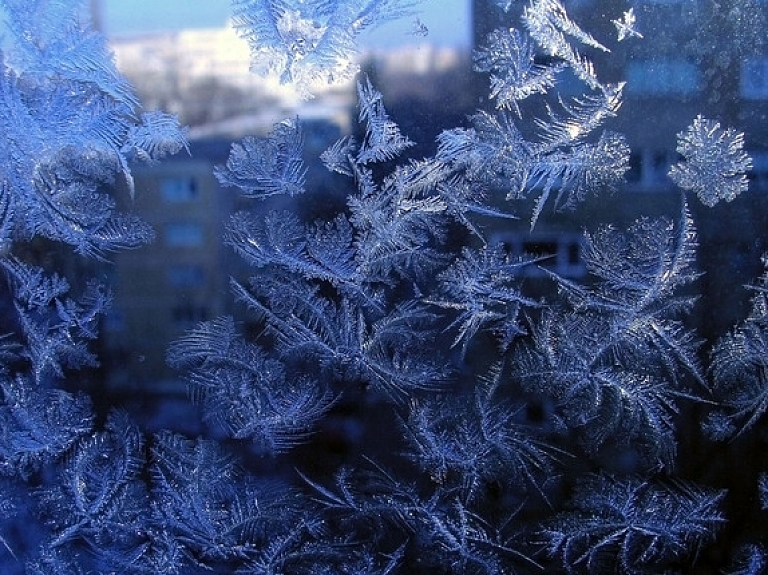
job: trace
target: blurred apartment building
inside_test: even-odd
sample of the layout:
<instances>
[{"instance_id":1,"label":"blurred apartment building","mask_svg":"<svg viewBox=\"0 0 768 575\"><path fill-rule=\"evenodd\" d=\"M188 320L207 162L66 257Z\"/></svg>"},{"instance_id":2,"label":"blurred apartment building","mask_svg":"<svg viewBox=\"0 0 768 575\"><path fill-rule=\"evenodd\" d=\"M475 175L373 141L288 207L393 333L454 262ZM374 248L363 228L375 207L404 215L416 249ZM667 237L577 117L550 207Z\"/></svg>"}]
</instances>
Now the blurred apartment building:
<instances>
[{"instance_id":1,"label":"blurred apartment building","mask_svg":"<svg viewBox=\"0 0 768 575\"><path fill-rule=\"evenodd\" d=\"M213 175L214 165L225 162L230 148L227 141L191 142L189 155L181 154L155 165L137 167L134 171L136 192L131 209L152 225L156 233L155 242L138 249L117 254L106 270L115 300L104 324L102 356L110 387L124 391L151 389L160 381L172 382L172 374L164 363L168 344L201 321L227 313L230 303L228 281L233 270L232 257L226 252L221 240L225 222L235 203L234 192L222 189ZM160 393L171 393L179 389L154 389Z\"/></svg>"},{"instance_id":2,"label":"blurred apartment building","mask_svg":"<svg viewBox=\"0 0 768 575\"><path fill-rule=\"evenodd\" d=\"M618 0L562 0L570 16L582 28L612 50L608 54L573 42L580 52L594 62L597 74L603 83L626 82L622 106L616 118L608 121L605 128L625 134L632 152L626 190L656 192L672 189L672 183L666 175L669 167L677 158L676 135L687 128L698 113L745 133L746 146L754 159L753 181L758 188L768 189L768 121L768 36L765 32L768 21L768 3L761 0L726 0L716 3L699 0L639 0L629 3ZM498 27L521 26L520 14L525 4L514 4L506 14L495 0L473 0L475 46L484 45L489 32ZM636 28L644 38L630 37L618 43L616 23L631 6L636 17ZM587 86L574 78L565 78L558 87L567 94L569 84L573 85L573 97L589 93ZM487 83L477 82L480 100L485 94Z\"/></svg>"},{"instance_id":3,"label":"blurred apartment building","mask_svg":"<svg viewBox=\"0 0 768 575\"><path fill-rule=\"evenodd\" d=\"M165 363L167 347L199 322L232 313L242 317L243 307L236 308L229 285L231 276L244 278L249 272L230 248L223 244L223 234L229 215L238 209L270 210L281 206L242 199L234 189L221 187L213 174L215 166L226 162L232 142L249 135L265 136L279 120L298 117L303 129L308 193L292 206L306 216L336 207L343 209L347 190L335 187L346 178L335 178L319 164L319 154L343 135L351 133L357 124L355 80L321 90L312 101L302 101L289 87L281 86L276 79L251 74L248 46L231 28L182 31L111 40L119 69L137 86L144 107L174 111L194 121L191 127L189 153L183 152L158 164L133 166L136 194L129 208L152 225L156 232L155 242L140 249L118 254L105 272L114 291L114 304L106 320L101 355L108 384L114 392L171 395L185 392L175 373ZM423 43L413 47L361 55L361 66L386 85L397 86L392 99L434 99L437 84L413 80L441 76L461 66L466 77L467 58L454 49L439 48ZM190 110L211 107L206 114L189 117Z\"/></svg>"},{"instance_id":4,"label":"blurred apartment building","mask_svg":"<svg viewBox=\"0 0 768 575\"><path fill-rule=\"evenodd\" d=\"M630 166L624 185L614 193L589 198L572 213L555 213L547 206L532 234L526 228L501 230L494 239L507 243L511 252L528 250L553 255L548 264L565 276L585 276L580 254L580 233L608 223L622 227L640 217L679 217L681 197L667 174L671 165L678 160L677 134L684 131L698 114L745 133L745 147L753 160L749 191L730 202L707 208L692 194L686 199L696 221L699 239L698 266L704 273L695 289L703 293L694 319L701 334L709 336L720 334L746 313L749 294L742 286L754 281L761 272L760 254L768 251L768 37L765 32L768 19L768 3L760 0L724 0L716 3L699 0L562 0L571 19L612 51L607 53L573 42L578 51L593 61L598 78L604 83L626 82L622 105L616 117L608 119L602 128L624 134L631 151ZM520 15L528 4L488 0L473 0L475 46L485 46L488 33L499 27L522 27ZM573 77L561 77L558 86L567 103L590 92L584 83ZM636 29L644 38L629 37L619 42L615 20L620 21L631 7L636 18ZM478 79L474 87L485 110L493 109L495 102L485 100L489 83ZM499 5L510 5L507 13Z\"/></svg>"},{"instance_id":5,"label":"blurred apartment building","mask_svg":"<svg viewBox=\"0 0 768 575\"><path fill-rule=\"evenodd\" d=\"M532 234L527 221L497 229L491 241L505 242L512 253L533 252L552 256L546 263L565 276L580 278L586 273L581 258L582 232L607 222L623 226L639 216L678 215L681 201L666 173L677 157L677 137L698 113L744 132L753 163L750 192L714 209L705 208L694 198L688 200L700 230L700 267L707 272L701 282L706 306L717 307L760 273L760 255L768 249L768 51L760 27L765 22L768 5L758 0L739 0L738 5L747 12L737 24L728 22L728 6L685 0L639 0L633 4L639 30L645 37L616 42L615 20L629 7L615 0L564 0L572 20L613 50L609 55L583 48L603 82L627 81L621 113L604 127L625 134L632 153L626 184L620 191L588 200L573 213L554 213L548 205ZM337 86L308 103L298 101L276 82L250 74L247 46L231 29L185 31L113 41L117 62L135 84L178 90L166 108L183 107L183 98L202 97L201 83L232 87L263 96L242 109L230 108L194 127L191 152L154 166L136 168L137 195L134 209L157 228L157 240L152 246L119 256L113 268L118 293L106 340L115 379L123 385L147 387L153 379L174 379L164 363L166 346L195 323L232 310L228 280L236 263L221 241L224 221L235 205L234 191L221 189L212 174L213 166L226 160L229 141L246 134L265 134L274 122L297 115L313 126L304 134L311 155L316 156L329 141L355 128L354 83ZM467 54L420 43L406 49L366 54L360 64L384 92L385 104L410 138L433 145L433 136L418 133L423 126L448 127L465 124L464 115L479 108L491 111L495 104L486 100L487 79L471 72ZM514 3L506 14L494 0L473 0L474 45L482 46L493 27L517 25L523 4ZM701 318L702 329L717 332L745 311L737 307L720 311L720 317ZM439 106L454 106L458 111L455 123L440 122L431 116ZM578 80L565 78L560 86L567 96L570 81L574 98L586 90Z\"/></svg>"},{"instance_id":6,"label":"blurred apartment building","mask_svg":"<svg viewBox=\"0 0 768 575\"><path fill-rule=\"evenodd\" d=\"M768 249L768 50L759 27L766 21L768 4L755 0L738 0L744 13L738 31L729 32L728 6L689 0L639 0L633 3L638 29L646 38L617 42L614 23L629 6L615 0L564 0L571 18L612 50L609 55L583 48L603 82L627 82L620 114L606 122L605 128L625 134L632 153L625 186L616 192L589 199L573 213L555 213L547 206L532 234L525 218L497 229L490 240L506 243L510 252L549 254L548 265L565 276L581 279L586 274L581 256L583 231L608 223L623 226L640 216L677 218L681 201L666 173L677 157L677 137L698 113L744 132L753 163L750 190L731 203L705 209L696 198L688 198L699 229L702 307L719 312L696 318L705 333L718 333L743 315L749 294L740 287L761 273L760 255ZM309 102L297 101L274 81L250 74L248 48L231 29L186 31L113 41L118 64L135 84L177 89L165 109L182 109L185 99L204 97L201 85L228 86L261 96L243 108L227 107L193 127L190 150L158 165L135 167L136 198L132 208L154 226L158 235L154 245L118 256L110 272L115 287L115 307L107 322L104 353L112 386L149 390L160 380L174 382L175 374L164 365L167 346L198 322L232 312L233 301L228 285L230 276L245 273L230 249L222 245L223 224L239 202L235 191L221 188L212 173L215 165L226 161L231 141L248 134L263 135L280 119L298 116L304 123L307 158L316 158L325 146L356 128L354 82L336 86ZM495 103L487 100L487 79L472 72L468 54L420 42L410 48L362 55L361 67L384 93L385 104L406 135L427 145L423 154L433 154L434 135L418 131L466 125L465 115L479 108L492 111ZM494 0L473 0L475 46L482 46L493 27L518 25L522 4L513 4L506 14ZM309 187L321 193L298 203L310 210L325 194L344 194L311 165ZM583 95L586 87L576 79L564 78L560 86L568 98L570 81L574 98ZM741 306L722 306L742 292Z\"/></svg>"}]
</instances>

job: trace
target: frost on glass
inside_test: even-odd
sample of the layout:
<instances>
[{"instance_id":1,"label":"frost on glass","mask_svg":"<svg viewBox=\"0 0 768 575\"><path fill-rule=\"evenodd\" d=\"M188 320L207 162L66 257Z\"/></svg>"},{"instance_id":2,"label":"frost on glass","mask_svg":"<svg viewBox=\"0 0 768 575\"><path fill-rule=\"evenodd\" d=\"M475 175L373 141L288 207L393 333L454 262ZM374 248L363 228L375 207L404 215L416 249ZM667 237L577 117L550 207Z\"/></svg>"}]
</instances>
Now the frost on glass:
<instances>
[{"instance_id":1,"label":"frost on glass","mask_svg":"<svg viewBox=\"0 0 768 575\"><path fill-rule=\"evenodd\" d=\"M458 126L445 126L423 157L414 157L415 138L397 122L373 76L358 78L356 128L317 155L347 200L331 215L304 214L313 194L300 117L277 123L270 134L237 141L214 176L242 197L224 224L223 241L248 271L229 281L235 313L200 322L167 347L167 360L187 386L209 436L193 438L168 430L143 430L124 410L89 399L85 384L98 378L100 319L111 302L108 287L39 265L35 242L62 244L69 261L104 260L112 252L150 241L150 227L121 207L143 192L132 185L132 162L154 162L186 148L185 132L170 114L141 111L129 85L117 72L102 37L78 23L78 2L5 0L9 36L0 90L2 167L0 171L0 267L4 300L0 339L0 563L5 574L89 574L545 573L760 573L766 562L764 520L735 533L740 520L730 492L711 478L708 467L739 453L761 453L768 400L766 275L752 283L744 315L714 341L701 339L695 320L707 210L749 195L746 135L699 114L677 138L679 157L669 171L672 215L642 214L628 223L579 220L582 208L621 192L636 152L620 131L627 81L604 77L592 57L610 58L629 42L652 41L645 11L621 8L596 16L604 28L591 31L558 0L491 3L499 16L517 18L482 38L473 61L491 101ZM361 29L407 13L411 3L394 1L235 0L235 25L252 46L255 71L273 71L302 91L352 73L351 56ZM537 234L559 216L582 232L571 253L587 276L575 278L558 267ZM767 471L761 469L738 479L763 514L768 506ZM682 453L713 452L704 470L692 469ZM321 450L339 428L350 437L349 448ZM520 249L501 232L520 233ZM264 208L278 196L283 210Z\"/></svg>"},{"instance_id":2,"label":"frost on glass","mask_svg":"<svg viewBox=\"0 0 768 575\"><path fill-rule=\"evenodd\" d=\"M490 83L491 81L490 97L496 99L498 108L514 110L520 116L520 111L517 102L535 94L544 94L555 85L557 74L565 68L564 64L546 66L535 63L535 48L518 30L496 29L487 36L487 47L475 52L475 70L482 72L491 72Z\"/></svg>"},{"instance_id":3,"label":"frost on glass","mask_svg":"<svg viewBox=\"0 0 768 575\"><path fill-rule=\"evenodd\" d=\"M40 236L72 245L80 254L95 255L140 245L152 239L152 231L136 217L118 210L114 198L103 190L121 178L134 193L130 164L134 159L153 161L185 148L185 134L174 117L161 113L135 114L137 103L128 83L117 71L102 37L93 31L80 27L70 2L55 3L8 0L1 4L8 15L7 35L12 44L3 54L4 73L0 79L3 171L0 190L0 242L4 244Z\"/></svg>"},{"instance_id":4,"label":"frost on glass","mask_svg":"<svg viewBox=\"0 0 768 575\"><path fill-rule=\"evenodd\" d=\"M694 336L678 319L693 305L693 299L678 292L697 278L694 268L696 236L686 209L679 222L638 220L626 234L607 227L588 237L585 257L587 270L596 277L593 286L581 286L564 279L557 279L565 296L565 305L550 308L533 328L533 346L518 353L518 370L526 387L534 392L544 390L558 402L566 423L590 452L599 451L608 441L632 446L650 468L674 465L676 444L674 419L681 400L693 398L706 385L697 354L697 343Z\"/></svg>"},{"instance_id":5,"label":"frost on glass","mask_svg":"<svg viewBox=\"0 0 768 575\"><path fill-rule=\"evenodd\" d=\"M547 541L548 553L558 555L568 572L604 573L618 569L623 573L639 573L654 572L663 566L675 564L683 557L695 554L698 547L711 535L713 527L723 522L725 517L717 510L724 493L708 491L683 483L668 484L634 479L617 480L604 476L587 476L576 488L573 496L572 509L559 515L542 530L541 536Z\"/></svg>"},{"instance_id":6,"label":"frost on glass","mask_svg":"<svg viewBox=\"0 0 768 575\"><path fill-rule=\"evenodd\" d=\"M525 9L523 16L523 21L531 37L546 54L566 63L578 77L591 87L596 89L600 87L592 62L587 58L579 53L569 38L580 44L607 52L611 51L599 42L590 34L582 29L573 21L569 17L563 4L558 0L538 0L529 4Z\"/></svg>"},{"instance_id":7,"label":"frost on glass","mask_svg":"<svg viewBox=\"0 0 768 575\"><path fill-rule=\"evenodd\" d=\"M702 202L710 208L722 200L729 202L748 188L747 172L752 168L751 160L744 150L744 134L731 128L721 129L719 122L704 118L699 114L685 132L679 133L677 151L684 159L672 166L669 173L671 179L681 188L695 192Z\"/></svg>"},{"instance_id":8,"label":"frost on glass","mask_svg":"<svg viewBox=\"0 0 768 575\"><path fill-rule=\"evenodd\" d=\"M281 83L294 85L302 96L310 98L317 85L337 83L354 75L358 69L354 61L358 38L364 30L411 13L419 0L233 0L234 23L237 30L250 44L253 58L252 69L259 74L277 74Z\"/></svg>"},{"instance_id":9,"label":"frost on glass","mask_svg":"<svg viewBox=\"0 0 768 575\"><path fill-rule=\"evenodd\" d=\"M636 17L634 13L634 8L631 8L622 14L621 18L612 20L611 21L617 29L617 41L621 42L622 41L629 38L638 38L642 40L643 36L636 28Z\"/></svg>"},{"instance_id":10,"label":"frost on glass","mask_svg":"<svg viewBox=\"0 0 768 575\"><path fill-rule=\"evenodd\" d=\"M721 338L714 347L711 367L715 393L719 400L719 409L712 412L704 425L704 429L711 435L718 438L724 438L742 434L755 425L768 408L768 283L768 275L764 273L757 284L749 287L754 293L749 315L730 332ZM768 260L764 256L763 264L768 264Z\"/></svg>"},{"instance_id":11,"label":"frost on glass","mask_svg":"<svg viewBox=\"0 0 768 575\"><path fill-rule=\"evenodd\" d=\"M242 142L233 144L230 156L225 166L219 167L215 173L221 184L225 186L237 186L247 197L258 198L266 198L272 196L286 194L290 196L300 194L304 192L306 170L301 155L303 144L301 129L296 121L287 120L276 125L271 133L265 138L246 137Z\"/></svg>"}]
</instances>

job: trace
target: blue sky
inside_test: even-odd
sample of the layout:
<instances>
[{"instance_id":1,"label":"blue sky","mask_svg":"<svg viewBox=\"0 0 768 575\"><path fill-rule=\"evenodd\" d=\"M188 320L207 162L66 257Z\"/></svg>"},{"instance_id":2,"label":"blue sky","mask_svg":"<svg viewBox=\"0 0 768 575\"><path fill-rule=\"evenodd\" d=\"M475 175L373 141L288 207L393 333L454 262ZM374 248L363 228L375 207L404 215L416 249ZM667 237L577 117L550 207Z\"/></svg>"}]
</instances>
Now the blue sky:
<instances>
[{"instance_id":1,"label":"blue sky","mask_svg":"<svg viewBox=\"0 0 768 575\"><path fill-rule=\"evenodd\" d=\"M123 35L171 29L209 27L219 27L225 25L230 13L230 0L101 0L104 31L109 35ZM429 33L425 40L439 45L468 45L470 34L469 0L422 0L417 17L427 26ZM402 43L409 40L409 33L413 28L415 17L401 22L386 24L368 33L367 38L360 38L363 44L373 46L384 46Z\"/></svg>"}]
</instances>

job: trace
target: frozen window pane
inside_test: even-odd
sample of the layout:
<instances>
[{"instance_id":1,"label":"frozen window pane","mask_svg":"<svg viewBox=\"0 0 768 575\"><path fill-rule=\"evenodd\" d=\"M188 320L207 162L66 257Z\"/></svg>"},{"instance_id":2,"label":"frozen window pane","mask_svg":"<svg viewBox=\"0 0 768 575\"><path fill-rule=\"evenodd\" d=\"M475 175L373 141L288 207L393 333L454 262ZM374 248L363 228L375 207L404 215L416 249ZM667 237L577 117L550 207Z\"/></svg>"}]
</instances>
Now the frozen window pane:
<instances>
[{"instance_id":1,"label":"frozen window pane","mask_svg":"<svg viewBox=\"0 0 768 575\"><path fill-rule=\"evenodd\" d=\"M185 176L173 177L163 178L160 183L161 196L164 201L170 203L177 203L193 201L197 196L197 186L194 178Z\"/></svg>"}]
</instances>

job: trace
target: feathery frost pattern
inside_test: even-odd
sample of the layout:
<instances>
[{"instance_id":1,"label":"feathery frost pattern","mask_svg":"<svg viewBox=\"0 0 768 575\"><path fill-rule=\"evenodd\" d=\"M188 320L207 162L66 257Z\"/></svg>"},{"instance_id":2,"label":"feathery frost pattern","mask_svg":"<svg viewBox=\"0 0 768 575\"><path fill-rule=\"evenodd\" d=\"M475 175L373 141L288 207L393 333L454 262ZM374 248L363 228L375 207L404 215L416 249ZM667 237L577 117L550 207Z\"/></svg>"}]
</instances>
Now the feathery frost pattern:
<instances>
[{"instance_id":1,"label":"feathery frost pattern","mask_svg":"<svg viewBox=\"0 0 768 575\"><path fill-rule=\"evenodd\" d=\"M611 21L617 29L617 40L620 42L628 38L635 38L642 39L643 37L641 33L637 31L635 25L636 21L636 17L634 13L634 9L631 8L623 13L620 19L615 19Z\"/></svg>"},{"instance_id":2,"label":"feathery frost pattern","mask_svg":"<svg viewBox=\"0 0 768 575\"><path fill-rule=\"evenodd\" d=\"M365 84L358 83L359 106L359 121L366 123L367 130L365 139L362 143L357 155L357 163L364 165L372 161L379 162L390 160L398 156L413 143L401 134L398 126L390 119L383 106L383 96L374 88L368 78Z\"/></svg>"},{"instance_id":3,"label":"feathery frost pattern","mask_svg":"<svg viewBox=\"0 0 768 575\"><path fill-rule=\"evenodd\" d=\"M93 419L90 400L82 394L74 395L58 389L40 390L19 374L16 379L4 378L2 385L3 404L0 408L0 424L2 428L2 440L0 444L0 475L19 475L24 478L39 470L41 466L62 456L81 438L92 431Z\"/></svg>"},{"instance_id":4,"label":"feathery frost pattern","mask_svg":"<svg viewBox=\"0 0 768 575\"><path fill-rule=\"evenodd\" d=\"M506 350L516 336L526 333L519 315L527 308L539 308L540 303L523 295L519 286L522 282L522 273L525 266L532 265L532 260L511 260L504 252L502 246L484 248L478 252L465 248L456 260L438 276L440 286L438 294L428 302L447 309L457 310L458 315L450 327L458 330L454 346L462 342L462 351L465 355L470 342L479 331L489 331L499 339L500 349Z\"/></svg>"},{"instance_id":5,"label":"feathery frost pattern","mask_svg":"<svg viewBox=\"0 0 768 575\"><path fill-rule=\"evenodd\" d=\"M159 112L136 115L134 111L137 103L126 81L118 74L102 38L94 32L79 27L70 2L35 1L5 0L2 5L9 17L9 35L13 42L3 56L4 73L0 79L3 172L0 176L0 242L6 243L40 236L69 244L85 255L99 255L115 250L139 246L152 238L151 229L133 216L116 211L115 200L103 190L119 177L125 180L132 195L133 185L129 163L135 159L153 161L185 148L185 137L175 118Z\"/></svg>"},{"instance_id":6,"label":"feathery frost pattern","mask_svg":"<svg viewBox=\"0 0 768 575\"><path fill-rule=\"evenodd\" d=\"M554 87L557 75L566 65L543 66L535 63L535 51L531 42L515 29L496 29L488 35L486 47L475 52L475 70L482 72L490 72L490 97L496 99L496 106L501 109L514 110L520 116L520 110L517 102L535 94L545 94Z\"/></svg>"},{"instance_id":7,"label":"feathery frost pattern","mask_svg":"<svg viewBox=\"0 0 768 575\"><path fill-rule=\"evenodd\" d=\"M466 500L471 501L496 477L502 476L523 493L529 490L540 490L561 459L568 455L547 441L543 431L523 421L524 404L515 405L498 398L504 372L502 364L495 364L479 381L473 397L443 397L414 403L407 422L403 423L408 438L415 448L412 457L438 484L457 490Z\"/></svg>"},{"instance_id":8,"label":"feathery frost pattern","mask_svg":"<svg viewBox=\"0 0 768 575\"><path fill-rule=\"evenodd\" d=\"M306 379L287 380L284 366L277 360L268 358L264 350L238 339L233 318L222 318L201 325L171 347L168 360L174 367L190 370L189 381L194 396L203 406L206 420L223 428L233 437L239 439L251 439L269 453L284 451L305 439L316 423L332 405L332 395Z\"/></svg>"},{"instance_id":9,"label":"feathery frost pattern","mask_svg":"<svg viewBox=\"0 0 768 575\"><path fill-rule=\"evenodd\" d=\"M729 575L758 575L763 572L768 564L768 557L765 550L762 546L754 544L746 544L739 549L730 566L729 570L723 572Z\"/></svg>"},{"instance_id":10,"label":"feathery frost pattern","mask_svg":"<svg viewBox=\"0 0 768 575\"><path fill-rule=\"evenodd\" d=\"M293 196L304 192L306 170L301 154L303 144L299 122L287 120L276 125L268 137L261 139L250 137L237 144L233 144L230 156L225 166L218 167L215 173L221 185L238 187L247 197L262 198L283 194Z\"/></svg>"},{"instance_id":11,"label":"feathery frost pattern","mask_svg":"<svg viewBox=\"0 0 768 575\"><path fill-rule=\"evenodd\" d=\"M65 278L58 275L49 276L40 268L12 259L0 261L14 294L14 305L17 313L19 330L18 357L28 363L31 375L37 385L48 385L52 379L64 378L66 368L77 368L97 365L97 358L88 348L87 341L96 339L99 317L108 307L110 298L103 287L94 282L90 283L79 301L64 297L71 290ZM14 356L16 347L7 350Z\"/></svg>"},{"instance_id":12,"label":"feathery frost pattern","mask_svg":"<svg viewBox=\"0 0 768 575\"><path fill-rule=\"evenodd\" d=\"M142 467L142 436L138 429L134 427L123 413L113 413L105 431L98 432L80 442L75 452L64 465L59 483L41 493L41 505L49 523L53 528L56 534L50 544L53 549L75 541L83 541L92 545L98 554L100 544L108 549L113 545L118 546L121 539L129 539L135 535L131 531L141 524L141 514L146 506L144 484L137 479Z\"/></svg>"},{"instance_id":13,"label":"feathery frost pattern","mask_svg":"<svg viewBox=\"0 0 768 575\"><path fill-rule=\"evenodd\" d=\"M564 279L557 279L567 299L563 309L549 308L534 328L532 348L520 354L518 368L525 386L533 392L544 391L556 398L566 424L579 433L586 448L594 452L617 442L625 448L635 449L650 467L673 465L675 454L674 419L680 399L696 397L690 387L703 385L703 374L696 355L696 341L679 320L679 315L691 307L693 299L675 293L698 276L693 269L696 241L690 216L685 209L676 227L671 222L640 220L625 234L609 227L588 239L585 257L587 267L598 279L594 287L583 287Z\"/></svg>"},{"instance_id":14,"label":"feathery frost pattern","mask_svg":"<svg viewBox=\"0 0 768 575\"><path fill-rule=\"evenodd\" d=\"M613 571L618 568L624 573L643 573L662 572L682 558L695 554L697 550L725 520L719 508L724 495L722 492L711 492L683 483L666 484L636 479L615 480L603 475L585 478L576 488L572 501L572 509L561 514L543 529L541 535L548 553L559 556L568 573L599 573Z\"/></svg>"},{"instance_id":15,"label":"feathery frost pattern","mask_svg":"<svg viewBox=\"0 0 768 575\"><path fill-rule=\"evenodd\" d=\"M357 38L365 30L391 20L411 14L417 2L413 0L340 0L333 2L326 0L233 0L235 27L250 44L252 55L252 70L264 75L273 73L279 76L281 83L293 85L305 97L310 98L317 85L330 84L349 78L357 72L355 60Z\"/></svg>"},{"instance_id":16,"label":"feathery frost pattern","mask_svg":"<svg viewBox=\"0 0 768 575\"><path fill-rule=\"evenodd\" d=\"M716 396L720 399L720 409L713 411L704 425L705 430L715 439L723 439L744 433L755 424L768 409L768 317L768 271L761 276L757 285L751 286L754 293L751 310L747 318L721 339L714 348L711 368ZM763 263L768 267L768 256L764 256Z\"/></svg>"},{"instance_id":17,"label":"feathery frost pattern","mask_svg":"<svg viewBox=\"0 0 768 575\"><path fill-rule=\"evenodd\" d=\"M690 326L699 283L697 226L682 195L691 190L709 207L746 193L750 162L743 134L699 115L676 142L681 157L668 174L681 193L679 214L592 226L569 247L588 278L565 277L547 254L537 253L546 208L580 217L582 203L620 187L631 162L628 138L617 132L626 82L604 81L590 57L642 38L633 11L599 16L596 36L574 20L561 0L489 0L493 13L520 21L500 23L473 55L491 99L460 126L442 130L429 157L413 158L415 144L387 111L382 92L366 76L357 81L359 130L334 142L319 157L348 199L340 213L317 219L289 202L314 201L300 117L278 122L269 135L236 141L215 177L244 196L221 239L249 269L230 283L235 313L200 323L168 346L166 359L184 381L210 436L193 439L166 429L148 433L108 397L92 401L83 389L98 381L99 323L111 300L108 286L58 273L34 261L40 245L61 244L72 258L104 260L110 252L139 246L153 238L149 226L117 207L143 191L134 187L131 167L186 150L185 133L173 115L142 110L127 81L119 75L103 38L80 23L77 0L0 0L8 20L0 89L0 570L11 575L343 574L347 575L552 573L643 574L704 572L758 575L766 569L768 537L760 531L768 505L768 471L756 465L740 485L759 506L744 530L732 514L739 492L727 492L703 473L699 483L678 478L678 466L691 476L691 452L761 441L768 407L768 272L752 285L749 314L710 346ZM361 31L396 17L415 17L409 0L233 0L234 25L251 46L254 72L277 74L307 98L317 85L347 78L356 71L354 52ZM693 437L688 414L700 415L705 438ZM264 209L278 195L283 211ZM573 95L572 75L584 94Z\"/></svg>"},{"instance_id":18,"label":"feathery frost pattern","mask_svg":"<svg viewBox=\"0 0 768 575\"><path fill-rule=\"evenodd\" d=\"M502 112L496 117L482 111L473 117L473 128L444 131L438 138L437 168L448 173L457 172L468 180L471 185L506 190L507 199L515 201L537 195L530 228L534 228L544 207L554 192L555 210L572 209L590 193L606 192L616 188L629 168L629 149L622 135L604 131L596 143L585 141L604 121L616 114L620 106L623 84L613 86L607 85L599 95L579 100L570 105L561 104L566 113L562 117L548 107L548 120L536 120L541 131L540 142L527 141L510 115Z\"/></svg>"},{"instance_id":19,"label":"feathery frost pattern","mask_svg":"<svg viewBox=\"0 0 768 575\"><path fill-rule=\"evenodd\" d=\"M565 8L559 0L534 0L525 9L523 16L524 23L531 36L542 50L550 56L562 59L573 71L577 77L583 81L591 88L595 89L600 87L593 65L588 59L578 53L568 40L568 36L582 44L606 52L610 51L570 19Z\"/></svg>"},{"instance_id":20,"label":"feathery frost pattern","mask_svg":"<svg viewBox=\"0 0 768 575\"><path fill-rule=\"evenodd\" d=\"M693 191L705 205L711 207L722 200L729 202L741 193L747 190L748 184L746 172L752 168L752 160L744 151L744 134L730 128L722 129L719 122L707 119L699 115L694 120L687 130L678 134L677 152L683 156L683 160L670 167L669 176L682 189Z\"/></svg>"}]
</instances>

